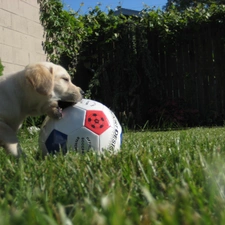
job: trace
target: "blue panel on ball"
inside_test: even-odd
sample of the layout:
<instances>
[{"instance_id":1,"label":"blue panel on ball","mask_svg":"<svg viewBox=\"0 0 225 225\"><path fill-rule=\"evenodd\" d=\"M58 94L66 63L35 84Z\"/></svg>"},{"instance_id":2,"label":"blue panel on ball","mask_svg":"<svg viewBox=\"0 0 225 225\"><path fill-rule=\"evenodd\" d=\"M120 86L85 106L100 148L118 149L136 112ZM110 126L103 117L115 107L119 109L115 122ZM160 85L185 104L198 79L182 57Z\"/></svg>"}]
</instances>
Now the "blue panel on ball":
<instances>
[{"instance_id":1,"label":"blue panel on ball","mask_svg":"<svg viewBox=\"0 0 225 225\"><path fill-rule=\"evenodd\" d=\"M67 135L59 131L54 129L50 134L45 143L47 149L49 154L50 153L53 154L62 151L64 153L68 152L67 151Z\"/></svg>"},{"instance_id":2,"label":"blue panel on ball","mask_svg":"<svg viewBox=\"0 0 225 225\"><path fill-rule=\"evenodd\" d=\"M120 147L122 145L123 137L123 133L121 131L120 138Z\"/></svg>"}]
</instances>

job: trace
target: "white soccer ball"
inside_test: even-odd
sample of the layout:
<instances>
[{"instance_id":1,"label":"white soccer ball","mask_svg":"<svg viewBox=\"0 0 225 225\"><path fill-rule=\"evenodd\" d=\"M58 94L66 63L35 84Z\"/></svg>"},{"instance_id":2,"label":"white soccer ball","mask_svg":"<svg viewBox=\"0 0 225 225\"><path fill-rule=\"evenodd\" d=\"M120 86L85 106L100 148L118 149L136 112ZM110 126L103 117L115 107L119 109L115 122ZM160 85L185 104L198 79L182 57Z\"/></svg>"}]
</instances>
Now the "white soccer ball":
<instances>
[{"instance_id":1,"label":"white soccer ball","mask_svg":"<svg viewBox=\"0 0 225 225\"><path fill-rule=\"evenodd\" d=\"M54 154L61 151L61 152L65 153L71 150L83 153L93 150L97 151L101 153L105 151L109 151L114 153L120 150L122 142L122 130L121 126L113 112L108 108L104 105L96 101L88 99L83 99L83 100L74 105L64 109L62 113L63 115L61 120L50 119L48 116L43 123L40 133L39 138L39 146L41 151L45 154Z\"/></svg>"}]
</instances>

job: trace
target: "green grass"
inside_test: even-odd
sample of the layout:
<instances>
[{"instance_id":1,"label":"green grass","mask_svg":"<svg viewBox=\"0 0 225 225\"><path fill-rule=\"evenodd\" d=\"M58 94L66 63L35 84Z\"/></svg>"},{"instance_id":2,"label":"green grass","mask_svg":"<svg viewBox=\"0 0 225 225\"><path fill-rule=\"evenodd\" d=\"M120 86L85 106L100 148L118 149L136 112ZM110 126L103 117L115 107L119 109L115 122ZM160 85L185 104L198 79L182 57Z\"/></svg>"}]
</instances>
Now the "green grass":
<instances>
[{"instance_id":1,"label":"green grass","mask_svg":"<svg viewBox=\"0 0 225 225\"><path fill-rule=\"evenodd\" d=\"M54 225L58 224L67 225L75 224L90 225L132 225L169 224L174 225L205 224L225 224L225 128L198 128L186 130L161 132L125 132L122 150L116 155L97 155L92 152L83 155L71 152L65 156L50 156L43 160L38 157L37 135L33 136L22 130L20 137L22 146L28 158L18 160L6 155L4 151L0 151L0 225L43 225L47 224Z\"/></svg>"}]
</instances>

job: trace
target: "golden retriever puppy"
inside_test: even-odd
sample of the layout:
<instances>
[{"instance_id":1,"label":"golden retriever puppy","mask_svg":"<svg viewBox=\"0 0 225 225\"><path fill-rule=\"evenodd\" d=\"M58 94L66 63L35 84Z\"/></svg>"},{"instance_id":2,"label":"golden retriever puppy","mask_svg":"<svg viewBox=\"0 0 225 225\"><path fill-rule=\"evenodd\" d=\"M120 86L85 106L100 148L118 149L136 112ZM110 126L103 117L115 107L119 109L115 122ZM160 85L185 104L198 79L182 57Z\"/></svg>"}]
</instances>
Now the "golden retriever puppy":
<instances>
[{"instance_id":1,"label":"golden retriever puppy","mask_svg":"<svg viewBox=\"0 0 225 225\"><path fill-rule=\"evenodd\" d=\"M19 146L16 134L26 116L34 116L46 114L52 118L60 119L62 116L62 112L58 105L59 101L72 103L71 105L76 103L82 99L82 90L78 87L71 83L71 79L67 71L62 67L49 62L39 62L41 63L29 64L23 71L8 75L4 75L0 77L0 146L4 147L7 152L15 156L19 156L22 152Z\"/></svg>"}]
</instances>

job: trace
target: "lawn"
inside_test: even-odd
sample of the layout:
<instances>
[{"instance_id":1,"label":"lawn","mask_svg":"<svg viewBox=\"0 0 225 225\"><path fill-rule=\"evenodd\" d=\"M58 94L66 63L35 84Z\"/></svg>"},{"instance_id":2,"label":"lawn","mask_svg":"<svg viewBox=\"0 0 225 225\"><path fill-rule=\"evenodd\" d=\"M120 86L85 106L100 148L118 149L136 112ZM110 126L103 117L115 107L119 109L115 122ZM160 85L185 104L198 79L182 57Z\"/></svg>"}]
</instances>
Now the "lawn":
<instances>
[{"instance_id":1,"label":"lawn","mask_svg":"<svg viewBox=\"0 0 225 225\"><path fill-rule=\"evenodd\" d=\"M157 132L126 132L124 136L122 150L116 155L105 154L100 156L91 152L83 155L72 152L66 155L49 156L43 160L38 155L37 135L31 135L23 129L20 134L21 144L27 155L26 159L17 160L6 155L4 151L0 151L0 225L54 225L58 224L67 225L77 224L86 225L132 225L169 224L174 225L205 224L225 224L225 128L196 128L184 130Z\"/></svg>"}]
</instances>

